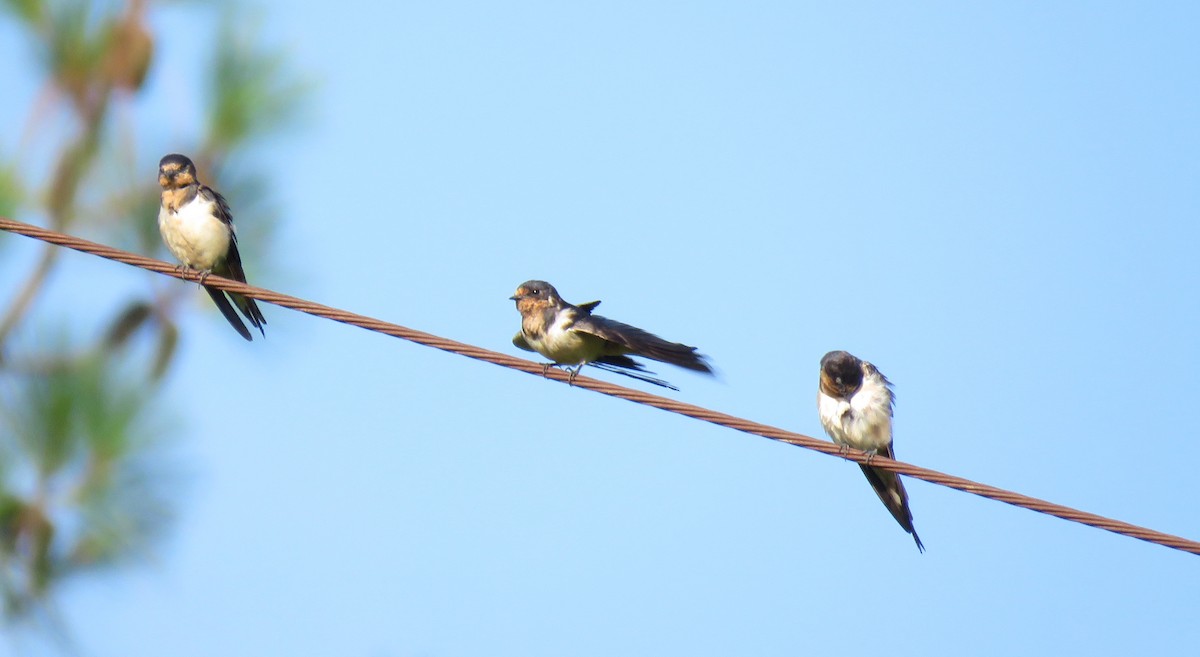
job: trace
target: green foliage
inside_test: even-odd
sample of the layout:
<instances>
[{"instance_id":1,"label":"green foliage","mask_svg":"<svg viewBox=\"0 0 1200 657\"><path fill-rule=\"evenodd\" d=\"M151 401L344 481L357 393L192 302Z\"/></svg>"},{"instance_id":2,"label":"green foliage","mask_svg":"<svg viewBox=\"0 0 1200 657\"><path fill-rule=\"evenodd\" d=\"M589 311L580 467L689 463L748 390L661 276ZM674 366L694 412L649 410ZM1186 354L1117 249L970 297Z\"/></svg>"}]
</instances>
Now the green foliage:
<instances>
[{"instance_id":1,"label":"green foliage","mask_svg":"<svg viewBox=\"0 0 1200 657\"><path fill-rule=\"evenodd\" d=\"M10 620L29 618L49 610L64 581L146 555L171 524L178 478L160 448L170 433L158 387L169 373L181 338L178 298L197 294L195 286L165 281L153 274L129 272L146 283L140 294L111 299L112 314L104 318L68 317L63 325L96 324L96 330L70 332L34 315L49 280L72 281L57 248L26 240L4 240L6 248L26 248L37 254L28 272L8 272L0 286L0 329L0 615ZM119 124L132 113L118 110L143 96L145 75L169 43L152 37L142 0L3 0L0 11L20 26L41 61L40 73L56 93L28 99L31 118L56 112L73 114L72 123L29 121L22 142L39 130L62 130L62 134L36 136L36 144L57 143L54 151L38 153L38 163L50 162L45 181L18 175L27 163L0 159L0 215L21 219L21 212L107 243L128 244L149 255L163 251L156 224L159 188L153 171L163 152L133 152L138 126ZM222 13L213 39L209 122L185 131L202 137L191 153L204 179L230 197L246 247L242 254L257 276L270 266L263 256L275 222L267 180L239 164L256 138L278 129L294 114L307 87L288 69L286 57L263 47L254 29L236 17L229 3L215 3ZM99 336L93 340L63 339L48 349L28 347L46 334Z\"/></svg>"},{"instance_id":2,"label":"green foliage","mask_svg":"<svg viewBox=\"0 0 1200 657\"><path fill-rule=\"evenodd\" d=\"M48 592L51 584L64 575L85 568L116 563L130 555L144 551L151 540L161 534L170 519L170 506L161 475L162 465L154 454L163 434L154 416L154 391L110 356L98 355L64 366L57 364L24 384L21 393L5 413L2 450L6 455L6 471L0 492L0 575L11 613L32 609Z\"/></svg>"},{"instance_id":3,"label":"green foliage","mask_svg":"<svg viewBox=\"0 0 1200 657\"><path fill-rule=\"evenodd\" d=\"M292 75L283 54L262 49L255 29L226 15L216 42L223 44L217 51L210 84L212 97L210 147L219 152L234 144L267 134L286 125L294 117L301 100L308 90L308 84Z\"/></svg>"},{"instance_id":4,"label":"green foliage","mask_svg":"<svg viewBox=\"0 0 1200 657\"><path fill-rule=\"evenodd\" d=\"M10 12L17 18L32 27L37 27L40 23L46 11L46 3L41 0L5 0L5 5Z\"/></svg>"},{"instance_id":5,"label":"green foliage","mask_svg":"<svg viewBox=\"0 0 1200 657\"><path fill-rule=\"evenodd\" d=\"M16 168L6 162L0 161L0 216L7 217L13 217L21 206L23 202L23 187L20 181Z\"/></svg>"},{"instance_id":6,"label":"green foliage","mask_svg":"<svg viewBox=\"0 0 1200 657\"><path fill-rule=\"evenodd\" d=\"M51 12L50 38L43 56L49 69L57 79L59 85L77 98L83 97L91 86L99 81L97 70L104 57L104 34L108 30L96 27L91 19L88 3L58 3Z\"/></svg>"}]
</instances>

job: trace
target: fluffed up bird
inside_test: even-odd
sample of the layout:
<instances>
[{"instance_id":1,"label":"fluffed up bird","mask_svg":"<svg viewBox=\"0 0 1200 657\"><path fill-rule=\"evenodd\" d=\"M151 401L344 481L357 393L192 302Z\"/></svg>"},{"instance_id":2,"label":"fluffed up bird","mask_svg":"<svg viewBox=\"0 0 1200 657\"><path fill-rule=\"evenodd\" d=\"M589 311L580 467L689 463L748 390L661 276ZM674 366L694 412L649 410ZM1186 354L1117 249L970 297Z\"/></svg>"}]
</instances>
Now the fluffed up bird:
<instances>
[{"instance_id":1,"label":"fluffed up bird","mask_svg":"<svg viewBox=\"0 0 1200 657\"><path fill-rule=\"evenodd\" d=\"M831 351L822 358L820 368L818 406L820 420L825 430L837 445L864 450L870 455L881 454L888 458L894 458L892 428L894 397L890 382L875 366L844 351ZM907 494L897 473L860 463L861 469L878 496L904 530L911 534L919 550L924 553L924 547L914 527Z\"/></svg>"},{"instance_id":2,"label":"fluffed up bird","mask_svg":"<svg viewBox=\"0 0 1200 657\"><path fill-rule=\"evenodd\" d=\"M695 353L697 348L667 341L639 328L592 314L600 302L596 301L576 306L565 301L550 283L531 279L520 285L512 297L522 317L521 330L513 337L513 344L523 350L536 352L551 360L555 366L577 366L571 371L570 380L574 379L583 365L590 365L668 388L677 389L665 381L649 376L642 365L629 356L636 355L711 375L714 371L702 355Z\"/></svg>"},{"instance_id":3,"label":"fluffed up bird","mask_svg":"<svg viewBox=\"0 0 1200 657\"><path fill-rule=\"evenodd\" d=\"M162 190L158 222L161 235L168 249L182 263L182 267L200 272L200 282L227 321L249 342L253 336L230 305L230 299L250 323L265 337L265 319L254 300L239 294L224 291L204 285L204 279L211 273L245 283L246 279L239 253L231 212L226 201L219 193L198 181L195 166L188 157L178 154L170 154L160 159L158 180Z\"/></svg>"}]
</instances>

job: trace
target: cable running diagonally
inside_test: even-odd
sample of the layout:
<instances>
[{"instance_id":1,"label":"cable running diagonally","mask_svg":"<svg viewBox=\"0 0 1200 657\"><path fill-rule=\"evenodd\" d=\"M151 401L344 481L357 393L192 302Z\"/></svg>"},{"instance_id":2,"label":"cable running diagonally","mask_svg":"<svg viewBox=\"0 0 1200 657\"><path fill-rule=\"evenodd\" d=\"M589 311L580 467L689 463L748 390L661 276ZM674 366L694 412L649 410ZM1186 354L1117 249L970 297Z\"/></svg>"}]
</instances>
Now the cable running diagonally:
<instances>
[{"instance_id":1,"label":"cable running diagonally","mask_svg":"<svg viewBox=\"0 0 1200 657\"><path fill-rule=\"evenodd\" d=\"M870 465L943 486L1178 550L1200 555L1200 542L1146 528L903 462L878 456L871 458ZM208 285L301 312L366 329L478 360L539 376L543 376L543 365L369 317L212 275L204 281ZM844 453L833 443L690 404L579 375L574 381L575 386L751 434L790 444L862 464L870 457L864 452L852 449ZM184 280L198 281L196 272L180 272L175 265L50 230L0 217L0 229ZM568 373L550 368L545 377L568 383Z\"/></svg>"}]
</instances>

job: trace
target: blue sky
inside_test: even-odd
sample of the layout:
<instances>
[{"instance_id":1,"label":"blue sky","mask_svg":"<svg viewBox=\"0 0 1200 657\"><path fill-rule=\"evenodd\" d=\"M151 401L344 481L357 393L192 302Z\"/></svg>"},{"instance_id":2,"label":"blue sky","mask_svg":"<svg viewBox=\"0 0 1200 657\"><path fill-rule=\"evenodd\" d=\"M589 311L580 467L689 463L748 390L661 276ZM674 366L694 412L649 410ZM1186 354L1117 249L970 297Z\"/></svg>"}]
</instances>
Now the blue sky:
<instances>
[{"instance_id":1,"label":"blue sky","mask_svg":"<svg viewBox=\"0 0 1200 657\"><path fill-rule=\"evenodd\" d=\"M504 352L519 321L508 295L526 278L547 279L570 301L604 300L603 314L702 348L721 372L715 381L665 366L652 368L682 388L673 397L818 437L816 364L826 351L843 348L873 362L896 383L896 452L900 459L1195 539L1200 537L1194 498L1196 438L1200 133L1194 3L857 3L826 7L786 3L505 3L339 3L305 6L263 3L264 34L319 83L306 119L255 161L280 173L273 192L285 217L263 267L247 262L250 282ZM1092 654L1176 653L1199 642L1196 557L912 480L907 485L926 554L919 554L852 464L267 305L267 340L243 344L199 290L167 393L184 493L178 528L145 565L71 585L61 610L88 655L765 655ZM201 7L158 7L152 21L164 34L148 100L134 107L147 177L161 154L187 148L203 117L186 76L204 74L192 53L212 35ZM52 290L55 311L84 327L94 321L96 285L174 285L78 254ZM36 84L22 61L5 57L4 77L24 92ZM29 96L0 114L19 126Z\"/></svg>"}]
</instances>

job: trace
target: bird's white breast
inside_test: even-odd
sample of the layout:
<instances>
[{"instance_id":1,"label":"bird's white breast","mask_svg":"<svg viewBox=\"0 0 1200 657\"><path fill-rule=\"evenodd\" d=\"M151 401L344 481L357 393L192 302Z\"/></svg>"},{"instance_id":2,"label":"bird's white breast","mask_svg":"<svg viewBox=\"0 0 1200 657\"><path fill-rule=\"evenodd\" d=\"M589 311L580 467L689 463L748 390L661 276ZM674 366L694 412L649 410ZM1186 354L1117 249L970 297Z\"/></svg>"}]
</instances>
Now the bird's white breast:
<instances>
[{"instance_id":1,"label":"bird's white breast","mask_svg":"<svg viewBox=\"0 0 1200 657\"><path fill-rule=\"evenodd\" d=\"M231 238L230 228L216 217L214 203L198 195L191 201L172 212L161 206L158 219L161 235L170 252L184 264L192 268L205 271L219 269L229 251Z\"/></svg>"},{"instance_id":2,"label":"bird's white breast","mask_svg":"<svg viewBox=\"0 0 1200 657\"><path fill-rule=\"evenodd\" d=\"M591 361L600 355L600 341L592 336L575 331L570 328L574 321L570 312L560 312L553 324L549 326L541 337L535 340L526 339L533 348L544 356L562 364L577 364Z\"/></svg>"},{"instance_id":3,"label":"bird's white breast","mask_svg":"<svg viewBox=\"0 0 1200 657\"><path fill-rule=\"evenodd\" d=\"M818 398L818 408L822 425L835 443L867 451L884 449L892 442L890 394L882 382L870 377L866 377L861 388L848 400L840 400L819 391Z\"/></svg>"}]
</instances>

